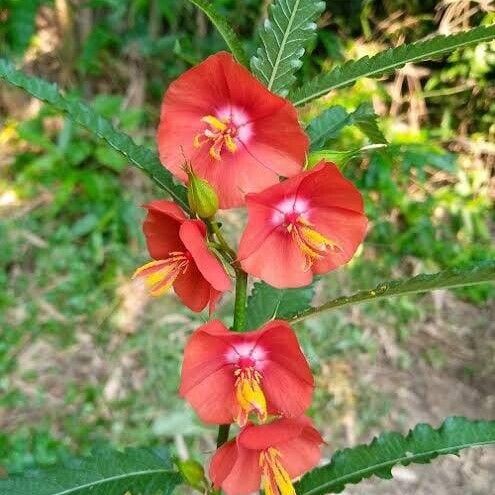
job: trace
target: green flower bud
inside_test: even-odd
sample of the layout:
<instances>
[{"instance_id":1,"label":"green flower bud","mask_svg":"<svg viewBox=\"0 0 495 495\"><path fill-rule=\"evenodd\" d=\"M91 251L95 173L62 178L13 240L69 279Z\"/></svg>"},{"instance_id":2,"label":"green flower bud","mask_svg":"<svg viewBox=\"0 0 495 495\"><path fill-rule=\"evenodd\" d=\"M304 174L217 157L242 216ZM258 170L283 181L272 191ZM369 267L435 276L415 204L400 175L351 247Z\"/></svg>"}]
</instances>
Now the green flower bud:
<instances>
[{"instance_id":1,"label":"green flower bud","mask_svg":"<svg viewBox=\"0 0 495 495\"><path fill-rule=\"evenodd\" d=\"M201 218L206 219L210 218L218 211L219 205L218 197L214 189L206 180L202 179L195 174L189 165L186 169L188 177L188 182L187 197L190 208Z\"/></svg>"},{"instance_id":2,"label":"green flower bud","mask_svg":"<svg viewBox=\"0 0 495 495\"><path fill-rule=\"evenodd\" d=\"M204 472L203 466L198 462L192 459L190 459L183 461L176 461L178 468L186 483L190 486L200 491L204 490L205 486L207 486L207 481Z\"/></svg>"}]
</instances>

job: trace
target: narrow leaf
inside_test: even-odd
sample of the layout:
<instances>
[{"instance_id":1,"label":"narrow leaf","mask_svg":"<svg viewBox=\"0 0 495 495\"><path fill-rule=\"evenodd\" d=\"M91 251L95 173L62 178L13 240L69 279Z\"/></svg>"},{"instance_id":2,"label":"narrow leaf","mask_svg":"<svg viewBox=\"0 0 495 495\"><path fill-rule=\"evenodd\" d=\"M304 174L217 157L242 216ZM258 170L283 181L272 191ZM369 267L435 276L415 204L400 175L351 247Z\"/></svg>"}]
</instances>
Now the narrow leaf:
<instances>
[{"instance_id":1,"label":"narrow leaf","mask_svg":"<svg viewBox=\"0 0 495 495\"><path fill-rule=\"evenodd\" d=\"M59 111L66 113L73 121L89 130L105 141L114 149L128 159L131 163L139 168L171 196L179 204L187 210L188 206L184 187L175 183L169 171L162 166L156 154L147 148L136 144L130 136L114 128L110 122L99 115L87 105L80 101L67 99L62 95L57 86L39 78L32 77L15 68L13 64L4 59L0 59L0 79L5 81L24 90L33 96L53 106Z\"/></svg>"},{"instance_id":2,"label":"narrow leaf","mask_svg":"<svg viewBox=\"0 0 495 495\"><path fill-rule=\"evenodd\" d=\"M188 0L202 10L210 20L223 38L233 55L240 64L247 66L248 62L247 57L241 43L236 34L227 20L217 12L212 4L206 0Z\"/></svg>"},{"instance_id":3,"label":"narrow leaf","mask_svg":"<svg viewBox=\"0 0 495 495\"><path fill-rule=\"evenodd\" d=\"M392 467L398 465L408 465L412 463L428 463L440 455L457 454L460 450L471 447L495 444L495 421L475 421L460 417L452 417L446 419L439 429L434 429L426 424L419 424L405 436L395 432L385 433L376 438L369 445L360 445L356 447L336 452L329 464L317 468L303 477L296 485L296 491L298 495L320 495L342 492L347 484L351 483L355 484L374 475L384 479L392 479Z\"/></svg>"},{"instance_id":4,"label":"narrow leaf","mask_svg":"<svg viewBox=\"0 0 495 495\"><path fill-rule=\"evenodd\" d=\"M433 274L424 274L416 276L412 278L391 281L379 284L375 289L367 291L362 291L350 296L344 296L330 301L320 306L311 308L301 313L292 319L292 321L298 321L323 312L350 305L390 297L431 291L441 289L460 287L495 281L495 259L482 262L458 268L449 269Z\"/></svg>"},{"instance_id":5,"label":"narrow leaf","mask_svg":"<svg viewBox=\"0 0 495 495\"><path fill-rule=\"evenodd\" d=\"M257 328L268 321L276 318L287 319L293 318L309 308L314 295L314 285L295 289L276 289L265 283L260 282L255 284L248 300L248 328L253 329Z\"/></svg>"},{"instance_id":6,"label":"narrow leaf","mask_svg":"<svg viewBox=\"0 0 495 495\"><path fill-rule=\"evenodd\" d=\"M304 53L307 42L315 35L316 29L315 21L325 7L325 2L312 0L276 0L271 6L271 11L260 32L261 46L257 51L257 56L252 57L251 66L253 73L272 91L285 96L295 80L294 74L302 65L301 57Z\"/></svg>"},{"instance_id":7,"label":"narrow leaf","mask_svg":"<svg viewBox=\"0 0 495 495\"><path fill-rule=\"evenodd\" d=\"M31 471L18 475L0 481L0 495L116 495L122 495L129 492L135 495L170 495L174 489L181 481L180 475L174 471L168 455L164 452L156 452L146 449L129 449L123 452L114 451L107 448L94 449L92 456L86 458L69 460L65 464L40 470Z\"/></svg>"},{"instance_id":8,"label":"narrow leaf","mask_svg":"<svg viewBox=\"0 0 495 495\"><path fill-rule=\"evenodd\" d=\"M296 106L305 104L312 100L325 95L331 90L348 86L353 84L359 79L365 77L378 77L391 72L409 63L419 62L433 59L463 47L493 40L495 36L495 25L479 27L463 32L448 36L437 36L411 44L407 44L394 48L389 49L371 57L367 56L357 60L352 60L334 68L326 74L318 76L293 92L289 97Z\"/></svg>"},{"instance_id":9,"label":"narrow leaf","mask_svg":"<svg viewBox=\"0 0 495 495\"><path fill-rule=\"evenodd\" d=\"M362 103L355 111L350 113L343 107L339 105L330 107L315 118L311 120L306 129L310 139L311 147L312 151L321 149L328 140L336 138L345 126L356 125L370 140L374 144L386 144L387 140L380 129L377 122L377 116L374 111L372 105L368 103Z\"/></svg>"}]
</instances>

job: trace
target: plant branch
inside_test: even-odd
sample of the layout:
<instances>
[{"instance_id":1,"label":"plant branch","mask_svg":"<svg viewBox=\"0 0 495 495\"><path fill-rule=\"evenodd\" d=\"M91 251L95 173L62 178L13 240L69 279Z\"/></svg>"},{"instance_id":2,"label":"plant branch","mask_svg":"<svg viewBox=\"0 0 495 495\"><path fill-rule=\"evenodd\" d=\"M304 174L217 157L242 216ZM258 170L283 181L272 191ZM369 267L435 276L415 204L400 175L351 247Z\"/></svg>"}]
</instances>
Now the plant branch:
<instances>
[{"instance_id":1,"label":"plant branch","mask_svg":"<svg viewBox=\"0 0 495 495\"><path fill-rule=\"evenodd\" d=\"M327 302L317 307L310 308L293 316L289 321L293 323L324 312L353 304L375 300L383 298L431 291L435 290L468 286L483 283L495 282L495 260L487 260L482 262L457 268L449 269L433 274L423 274L412 278L390 281L380 284L372 290L361 291L349 296L344 296Z\"/></svg>"},{"instance_id":2,"label":"plant branch","mask_svg":"<svg viewBox=\"0 0 495 495\"><path fill-rule=\"evenodd\" d=\"M230 257L231 261L235 261L236 257L237 257L236 253L230 246L224 237L218 225L218 223L213 220L208 220L207 222L208 226L215 236L216 236L218 243L224 251Z\"/></svg>"},{"instance_id":3,"label":"plant branch","mask_svg":"<svg viewBox=\"0 0 495 495\"><path fill-rule=\"evenodd\" d=\"M247 316L247 309L246 305L247 295L247 273L238 267L236 270L236 288L234 308L234 317L232 330L239 332L246 330Z\"/></svg>"}]
</instances>

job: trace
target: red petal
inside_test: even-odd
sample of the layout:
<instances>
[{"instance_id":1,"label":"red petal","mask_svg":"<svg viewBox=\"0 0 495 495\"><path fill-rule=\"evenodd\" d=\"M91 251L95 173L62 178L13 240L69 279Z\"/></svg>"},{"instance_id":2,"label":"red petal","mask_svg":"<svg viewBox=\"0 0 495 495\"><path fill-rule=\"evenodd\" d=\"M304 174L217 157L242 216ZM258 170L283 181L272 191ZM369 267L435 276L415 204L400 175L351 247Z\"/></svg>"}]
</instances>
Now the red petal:
<instances>
[{"instance_id":1,"label":"red petal","mask_svg":"<svg viewBox=\"0 0 495 495\"><path fill-rule=\"evenodd\" d=\"M278 288L300 287L310 284L312 280L312 272L304 269L305 265L305 259L298 247L287 232L277 229L270 233L256 251L246 258L241 258L241 265L244 270L251 275L259 278L271 285ZM243 249L239 249L239 254L243 253Z\"/></svg>"},{"instance_id":2,"label":"red petal","mask_svg":"<svg viewBox=\"0 0 495 495\"><path fill-rule=\"evenodd\" d=\"M323 442L319 433L313 427L305 427L300 436L280 445L277 447L281 455L281 462L291 478L292 479L300 476L316 466L320 462L322 455L322 450L321 445Z\"/></svg>"},{"instance_id":3,"label":"red petal","mask_svg":"<svg viewBox=\"0 0 495 495\"><path fill-rule=\"evenodd\" d=\"M259 466L259 453L257 452L244 449L239 446L236 460L229 474L224 480L221 486L227 495L247 495L252 494L260 489L261 481L261 470Z\"/></svg>"},{"instance_id":4,"label":"red petal","mask_svg":"<svg viewBox=\"0 0 495 495\"><path fill-rule=\"evenodd\" d=\"M203 422L211 424L227 424L232 422L235 398L234 395L234 373L230 366L225 365L217 371L211 374L196 385L189 389L185 395L186 399Z\"/></svg>"},{"instance_id":5,"label":"red petal","mask_svg":"<svg viewBox=\"0 0 495 495\"><path fill-rule=\"evenodd\" d=\"M231 288L231 282L224 268L220 262L209 250L206 243L206 230L203 222L196 220L187 220L181 226L179 235L185 246L192 256L197 267L203 276L211 285L216 291L225 292Z\"/></svg>"},{"instance_id":6,"label":"red petal","mask_svg":"<svg viewBox=\"0 0 495 495\"><path fill-rule=\"evenodd\" d=\"M230 473L237 459L238 453L238 449L235 438L220 447L214 454L211 460L209 468L209 476L215 488L219 488L225 479Z\"/></svg>"},{"instance_id":7,"label":"red petal","mask_svg":"<svg viewBox=\"0 0 495 495\"><path fill-rule=\"evenodd\" d=\"M263 379L262 386L271 408L287 417L298 417L310 406L314 387L313 377L308 364L299 346L296 336L287 323L280 321L275 321L265 325L263 334L258 340L258 345L269 352L263 370Z\"/></svg>"},{"instance_id":8,"label":"red petal","mask_svg":"<svg viewBox=\"0 0 495 495\"><path fill-rule=\"evenodd\" d=\"M183 251L184 247L179 237L179 231L181 223L186 219L185 215L181 209L175 204L169 201L161 200L151 202L144 206L149 211L143 225L143 231L145 235L149 252L152 258L159 260L167 258L170 253L176 251Z\"/></svg>"},{"instance_id":9,"label":"red petal","mask_svg":"<svg viewBox=\"0 0 495 495\"><path fill-rule=\"evenodd\" d=\"M227 362L225 356L230 348L229 341L229 332L220 320L214 320L203 325L196 330L189 339L185 347L181 379L180 391L181 395L185 395L191 387L196 385L214 372L221 368Z\"/></svg>"},{"instance_id":10,"label":"red petal","mask_svg":"<svg viewBox=\"0 0 495 495\"><path fill-rule=\"evenodd\" d=\"M294 419L286 418L279 419L267 424L257 425L250 424L243 429L239 435L238 440L239 446L247 449L260 451L272 447L278 448L279 445L296 438L300 435L303 429L307 424L307 417Z\"/></svg>"},{"instance_id":11,"label":"red petal","mask_svg":"<svg viewBox=\"0 0 495 495\"><path fill-rule=\"evenodd\" d=\"M188 267L185 273L178 276L173 286L176 293L184 304L193 311L198 312L202 311L208 304L210 300L211 285L203 276L198 269L195 264L191 262Z\"/></svg>"},{"instance_id":12,"label":"red petal","mask_svg":"<svg viewBox=\"0 0 495 495\"><path fill-rule=\"evenodd\" d=\"M216 424L230 423L232 420L234 400L234 375L232 366L227 364L226 355L230 348L228 338L229 332L220 321L215 320L204 325L194 332L185 348L181 377L180 394L191 404L203 421Z\"/></svg>"},{"instance_id":13,"label":"red petal","mask_svg":"<svg viewBox=\"0 0 495 495\"><path fill-rule=\"evenodd\" d=\"M352 182L346 179L335 165L329 162L322 161L304 177L300 185L298 193L298 197L307 197L311 202L311 206L317 208L330 208L334 207L341 208L357 212L362 214L364 209L362 196L359 191Z\"/></svg>"},{"instance_id":14,"label":"red petal","mask_svg":"<svg viewBox=\"0 0 495 495\"><path fill-rule=\"evenodd\" d=\"M293 330L287 322L280 320L275 320L266 324L260 329L263 333L258 340L258 345L262 345L266 349L270 350L269 360L277 362L281 366L291 372L295 377L311 386L314 385L313 375L306 359L302 351L297 338Z\"/></svg>"},{"instance_id":15,"label":"red petal","mask_svg":"<svg viewBox=\"0 0 495 495\"><path fill-rule=\"evenodd\" d=\"M244 198L247 193L260 191L279 181L278 174L269 166L253 157L241 146L236 153L223 153L221 161L214 160L209 156L206 144L192 161L195 172L215 188L219 198L220 208L224 209L242 206L244 202Z\"/></svg>"},{"instance_id":16,"label":"red petal","mask_svg":"<svg viewBox=\"0 0 495 495\"><path fill-rule=\"evenodd\" d=\"M311 212L316 228L325 236L335 242L338 248L334 250L330 249L323 259L316 261L312 268L313 273L325 273L347 263L354 255L357 249L364 239L367 231L367 218L363 215L347 210L342 210L335 208L324 209L322 208L315 208Z\"/></svg>"},{"instance_id":17,"label":"red petal","mask_svg":"<svg viewBox=\"0 0 495 495\"><path fill-rule=\"evenodd\" d=\"M157 133L157 143L161 161L171 172L182 180L186 182L187 176L182 169L184 162L184 155L191 160L197 151L193 146L194 137L204 129L204 123L200 120L205 116L213 114L219 105L226 104L229 98L229 92L225 78L223 67L230 56L224 52L210 57L200 64L186 71L177 79L170 84L163 100L160 122Z\"/></svg>"}]
</instances>

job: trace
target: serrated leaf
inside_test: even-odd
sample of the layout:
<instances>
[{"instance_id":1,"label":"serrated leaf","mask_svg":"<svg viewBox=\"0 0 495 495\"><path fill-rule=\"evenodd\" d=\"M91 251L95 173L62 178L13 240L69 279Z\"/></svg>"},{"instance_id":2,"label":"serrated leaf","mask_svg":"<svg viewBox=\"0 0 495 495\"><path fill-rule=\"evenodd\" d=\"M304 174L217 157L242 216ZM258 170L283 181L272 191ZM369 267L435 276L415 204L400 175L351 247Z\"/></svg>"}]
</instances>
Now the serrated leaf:
<instances>
[{"instance_id":1,"label":"serrated leaf","mask_svg":"<svg viewBox=\"0 0 495 495\"><path fill-rule=\"evenodd\" d=\"M344 296L330 301L320 306L308 309L292 319L292 321L298 321L323 312L350 305L384 298L450 288L461 287L483 283L495 282L495 260L489 260L482 262L476 263L461 267L448 269L434 274L423 274L410 278L381 283L373 290L362 291L350 296Z\"/></svg>"},{"instance_id":2,"label":"serrated leaf","mask_svg":"<svg viewBox=\"0 0 495 495\"><path fill-rule=\"evenodd\" d=\"M147 449L129 449L123 452L115 451L105 447L94 450L91 456L86 458L69 460L65 464L29 472L13 476L5 480L0 480L0 495L123 495L128 492L134 495L170 495L174 489L181 481L180 475L174 471L170 459L165 451L158 452Z\"/></svg>"},{"instance_id":3,"label":"serrated leaf","mask_svg":"<svg viewBox=\"0 0 495 495\"><path fill-rule=\"evenodd\" d=\"M343 107L339 105L333 106L326 110L309 122L306 131L310 139L311 147L312 151L321 149L328 140L336 138L345 126L356 125L370 140L373 144L386 144L387 140L380 129L377 122L377 117L371 104L367 103L362 103L355 111L350 113Z\"/></svg>"},{"instance_id":4,"label":"serrated leaf","mask_svg":"<svg viewBox=\"0 0 495 495\"><path fill-rule=\"evenodd\" d=\"M357 126L368 138L373 144L387 144L387 140L378 125L377 121L378 117L374 111L373 106L369 103L362 103L351 115L351 123Z\"/></svg>"},{"instance_id":5,"label":"serrated leaf","mask_svg":"<svg viewBox=\"0 0 495 495\"><path fill-rule=\"evenodd\" d=\"M255 283L252 291L248 299L248 304L247 308L248 316L248 328L253 329L257 328L270 320L278 318L287 320L295 317L304 311L309 307L314 296L314 285L293 289L277 289L263 282Z\"/></svg>"},{"instance_id":6,"label":"serrated leaf","mask_svg":"<svg viewBox=\"0 0 495 495\"><path fill-rule=\"evenodd\" d=\"M325 2L312 0L276 0L271 6L270 14L260 31L261 46L257 51L257 55L251 58L251 67L254 74L272 91L285 96L295 80L294 74L302 65L301 58L304 53L304 47L316 33L316 27L315 21L325 7Z\"/></svg>"},{"instance_id":7,"label":"serrated leaf","mask_svg":"<svg viewBox=\"0 0 495 495\"><path fill-rule=\"evenodd\" d=\"M362 445L336 452L330 463L315 469L303 477L295 486L298 495L323 495L329 493L341 493L347 484L355 484L374 475L384 479L392 479L392 467L398 465L406 466L412 463L428 463L440 455L457 454L460 450L470 447L495 444L495 421L475 421L460 417L454 417L446 419L440 428L435 429L426 424L419 424L405 436L395 432L385 433L376 438L369 445Z\"/></svg>"},{"instance_id":8,"label":"serrated leaf","mask_svg":"<svg viewBox=\"0 0 495 495\"><path fill-rule=\"evenodd\" d=\"M32 77L15 68L13 64L4 59L0 59L0 79L5 81L24 90L33 96L53 106L59 111L66 113L70 119L92 132L107 143L145 173L187 211L188 207L185 188L175 183L173 178L169 171L162 166L156 153L145 147L136 144L130 136L114 128L111 122L99 115L83 102L76 100L69 100L63 96L56 85L39 78Z\"/></svg>"},{"instance_id":9,"label":"serrated leaf","mask_svg":"<svg viewBox=\"0 0 495 495\"><path fill-rule=\"evenodd\" d=\"M305 104L312 100L323 96L332 90L352 85L359 79L365 77L378 77L391 72L409 63L414 63L433 59L463 47L489 41L495 39L495 25L479 27L463 32L448 36L437 36L411 44L407 44L381 52L371 57L367 56L357 60L352 60L334 68L326 74L318 76L293 92L289 97L296 106Z\"/></svg>"},{"instance_id":10,"label":"serrated leaf","mask_svg":"<svg viewBox=\"0 0 495 495\"><path fill-rule=\"evenodd\" d=\"M322 148L328 140L335 138L339 135L342 129L349 124L349 114L345 108L339 105L335 105L327 109L319 115L310 121L305 130L310 140L311 150L318 150Z\"/></svg>"},{"instance_id":11,"label":"serrated leaf","mask_svg":"<svg viewBox=\"0 0 495 495\"><path fill-rule=\"evenodd\" d=\"M212 4L205 0L188 0L202 10L210 20L223 38L233 55L240 64L247 66L248 64L247 58L241 43L236 34L227 20L217 12Z\"/></svg>"}]
</instances>

